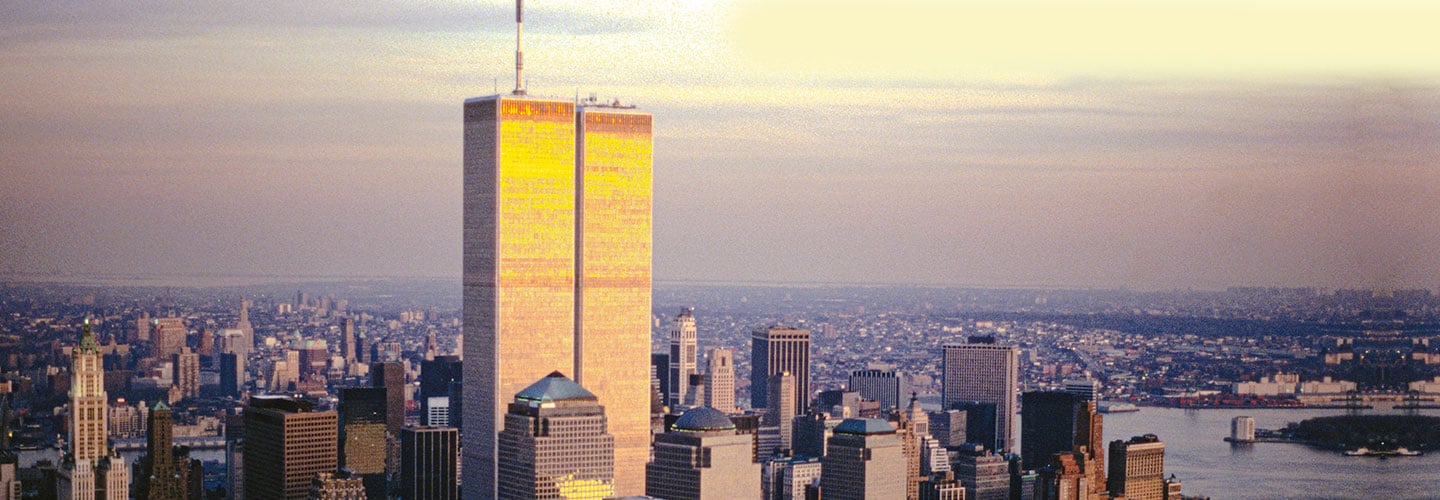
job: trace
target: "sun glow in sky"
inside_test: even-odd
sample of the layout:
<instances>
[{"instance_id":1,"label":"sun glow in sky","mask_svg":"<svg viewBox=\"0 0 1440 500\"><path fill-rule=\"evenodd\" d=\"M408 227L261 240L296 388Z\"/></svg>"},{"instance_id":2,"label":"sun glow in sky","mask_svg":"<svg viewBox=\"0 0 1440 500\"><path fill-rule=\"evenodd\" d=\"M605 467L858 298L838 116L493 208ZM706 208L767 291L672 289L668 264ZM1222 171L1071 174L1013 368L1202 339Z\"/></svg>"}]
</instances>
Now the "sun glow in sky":
<instances>
[{"instance_id":1,"label":"sun glow in sky","mask_svg":"<svg viewBox=\"0 0 1440 500\"><path fill-rule=\"evenodd\" d=\"M1170 288L1257 285L1440 287L1440 31L1429 28L1440 7L1421 1L1356 2L1042 1L1001 2L879 1L599 2L535 0L527 3L524 62L532 95L618 98L655 114L655 278L661 280L920 283L1013 286ZM458 276L460 267L461 101L513 87L514 27L512 2L347 3L21 2L0 8L0 275L238 274L304 276Z\"/></svg>"}]
</instances>

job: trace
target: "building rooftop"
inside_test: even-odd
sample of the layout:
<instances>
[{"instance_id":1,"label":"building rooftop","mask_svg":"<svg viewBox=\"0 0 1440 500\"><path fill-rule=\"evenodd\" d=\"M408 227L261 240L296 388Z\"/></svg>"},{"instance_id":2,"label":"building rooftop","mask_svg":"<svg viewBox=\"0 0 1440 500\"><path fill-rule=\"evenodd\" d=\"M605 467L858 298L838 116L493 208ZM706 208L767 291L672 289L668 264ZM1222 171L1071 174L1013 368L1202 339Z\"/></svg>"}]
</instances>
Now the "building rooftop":
<instances>
[{"instance_id":1,"label":"building rooftop","mask_svg":"<svg viewBox=\"0 0 1440 500\"><path fill-rule=\"evenodd\" d=\"M865 419L855 418L845 420L835 427L834 433L839 434L867 435L878 434L894 433L895 429L890 423L883 419L867 418Z\"/></svg>"},{"instance_id":2,"label":"building rooftop","mask_svg":"<svg viewBox=\"0 0 1440 500\"><path fill-rule=\"evenodd\" d=\"M535 404L553 403L559 401L581 400L598 401L597 396L559 372L555 371L519 392L515 397L517 402L527 402Z\"/></svg>"},{"instance_id":3,"label":"building rooftop","mask_svg":"<svg viewBox=\"0 0 1440 500\"><path fill-rule=\"evenodd\" d=\"M723 413L713 408L702 406L685 411L673 425L673 429L681 431L708 431L735 430L736 427L731 419Z\"/></svg>"}]
</instances>

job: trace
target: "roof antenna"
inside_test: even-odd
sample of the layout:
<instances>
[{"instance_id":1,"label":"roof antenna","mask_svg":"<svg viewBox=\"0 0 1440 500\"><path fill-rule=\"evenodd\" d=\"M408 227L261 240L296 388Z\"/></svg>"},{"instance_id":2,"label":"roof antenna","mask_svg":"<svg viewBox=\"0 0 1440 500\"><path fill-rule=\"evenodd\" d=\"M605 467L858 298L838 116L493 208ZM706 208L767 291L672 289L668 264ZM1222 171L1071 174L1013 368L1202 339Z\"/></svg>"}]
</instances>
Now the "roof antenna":
<instances>
[{"instance_id":1,"label":"roof antenna","mask_svg":"<svg viewBox=\"0 0 1440 500\"><path fill-rule=\"evenodd\" d=\"M517 43L516 58L516 85L513 95L525 95L526 91L524 87L523 76L523 56L521 40L523 32L523 0L516 0Z\"/></svg>"}]
</instances>

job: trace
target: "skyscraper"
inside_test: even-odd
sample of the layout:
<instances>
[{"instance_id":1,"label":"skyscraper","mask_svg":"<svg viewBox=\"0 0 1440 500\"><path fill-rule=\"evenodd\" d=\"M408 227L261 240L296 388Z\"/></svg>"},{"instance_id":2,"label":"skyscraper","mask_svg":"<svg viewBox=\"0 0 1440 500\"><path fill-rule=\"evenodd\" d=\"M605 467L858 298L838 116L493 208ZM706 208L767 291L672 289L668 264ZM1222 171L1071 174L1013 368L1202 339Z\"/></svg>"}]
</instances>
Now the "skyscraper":
<instances>
[{"instance_id":1,"label":"skyscraper","mask_svg":"<svg viewBox=\"0 0 1440 500\"><path fill-rule=\"evenodd\" d=\"M1015 416L1018 404L1018 361L1019 349L1013 346L997 345L993 337L972 337L965 343L948 343L943 346L943 390L942 401L943 409L953 409L955 404L964 401L973 401L996 404L997 439L992 443L983 443L988 448L1009 452L1014 451L1016 427ZM968 436L973 440L977 436Z\"/></svg>"},{"instance_id":2,"label":"skyscraper","mask_svg":"<svg viewBox=\"0 0 1440 500\"><path fill-rule=\"evenodd\" d=\"M687 308L674 318L672 326L669 332L669 344L670 348L669 361L669 389L670 399L666 404L672 408L683 404L689 389L688 381L691 375L696 373L697 367L697 330L692 310Z\"/></svg>"},{"instance_id":3,"label":"skyscraper","mask_svg":"<svg viewBox=\"0 0 1440 500\"><path fill-rule=\"evenodd\" d=\"M688 410L677 419L671 431L655 436L655 459L647 466L645 494L657 498L686 499L714 499L757 498L761 496L761 466L752 460L752 438L748 435L738 434L732 421L718 410L702 406Z\"/></svg>"},{"instance_id":4,"label":"skyscraper","mask_svg":"<svg viewBox=\"0 0 1440 500\"><path fill-rule=\"evenodd\" d=\"M181 352L172 355L173 369L172 378L183 399L198 396L200 391L200 383L199 379L200 369L200 359L198 354L194 353L187 347L182 347Z\"/></svg>"},{"instance_id":5,"label":"skyscraper","mask_svg":"<svg viewBox=\"0 0 1440 500\"><path fill-rule=\"evenodd\" d=\"M987 449L982 445L971 443L960 447L952 463L952 469L956 479L965 486L967 500L1009 500L1011 491L1008 461L1001 455Z\"/></svg>"},{"instance_id":6,"label":"skyscraper","mask_svg":"<svg viewBox=\"0 0 1440 500\"><path fill-rule=\"evenodd\" d=\"M792 449L793 445L794 418L800 414L797 410L798 402L795 398L795 389L796 379L789 371L770 377L766 388L769 406L764 414L762 425L766 427L776 427L779 437L779 448L785 450ZM767 449L761 449L761 456L769 456L773 450Z\"/></svg>"},{"instance_id":7,"label":"skyscraper","mask_svg":"<svg viewBox=\"0 0 1440 500\"><path fill-rule=\"evenodd\" d=\"M69 429L70 452L61 470L57 493L60 498L92 500L97 498L114 499L125 499L129 497L130 471L123 458L108 449L108 411L101 355L87 318L84 323L80 343L72 352Z\"/></svg>"},{"instance_id":8,"label":"skyscraper","mask_svg":"<svg viewBox=\"0 0 1440 500\"><path fill-rule=\"evenodd\" d=\"M735 402L735 375L733 363L733 350L726 348L712 348L707 353L706 360L704 405L710 407L727 414L736 411Z\"/></svg>"},{"instance_id":9,"label":"skyscraper","mask_svg":"<svg viewBox=\"0 0 1440 500\"><path fill-rule=\"evenodd\" d=\"M881 419L847 419L836 427L827 445L827 455L823 458L822 485L824 498L829 500L866 499L906 499L906 460L903 453L902 443L893 426Z\"/></svg>"},{"instance_id":10,"label":"skyscraper","mask_svg":"<svg viewBox=\"0 0 1440 500\"><path fill-rule=\"evenodd\" d=\"M777 325L752 331L751 382L751 407L755 409L764 409L770 407L766 388L771 377L787 372L795 376L795 392L796 414L802 414L808 411L810 400L810 331Z\"/></svg>"},{"instance_id":11,"label":"skyscraper","mask_svg":"<svg viewBox=\"0 0 1440 500\"><path fill-rule=\"evenodd\" d=\"M220 357L219 368L220 391L223 396L232 397L238 397L241 389L246 384L245 377L244 359L235 353L222 353Z\"/></svg>"},{"instance_id":12,"label":"skyscraper","mask_svg":"<svg viewBox=\"0 0 1440 500\"><path fill-rule=\"evenodd\" d=\"M173 449L173 430L170 408L162 402L157 402L147 418L147 455L141 460L145 476L136 481L139 486L138 497L143 499L158 500L164 499L177 500L185 498L181 476L178 472Z\"/></svg>"},{"instance_id":13,"label":"skyscraper","mask_svg":"<svg viewBox=\"0 0 1440 500\"><path fill-rule=\"evenodd\" d=\"M306 500L314 474L337 471L337 415L334 410L314 411L311 402L279 396L253 396L243 414L245 440L243 450L244 497L252 499L279 499Z\"/></svg>"},{"instance_id":14,"label":"skyscraper","mask_svg":"<svg viewBox=\"0 0 1440 500\"><path fill-rule=\"evenodd\" d=\"M404 424L405 416L405 377L404 366L397 362L377 362L371 364L370 373L371 387L386 389L386 414L387 430L392 438L397 437Z\"/></svg>"},{"instance_id":15,"label":"skyscraper","mask_svg":"<svg viewBox=\"0 0 1440 500\"><path fill-rule=\"evenodd\" d=\"M387 460L389 452L387 388L342 388L340 392L340 401L338 406L339 434L339 466L359 476L368 489L383 497L386 487Z\"/></svg>"},{"instance_id":16,"label":"skyscraper","mask_svg":"<svg viewBox=\"0 0 1440 500\"><path fill-rule=\"evenodd\" d=\"M1025 468L1034 470L1051 463L1052 457L1057 453L1074 451L1076 440L1076 411L1081 402L1080 396L1068 392L1048 391L1032 391L1022 394L1022 446L1021 453Z\"/></svg>"},{"instance_id":17,"label":"skyscraper","mask_svg":"<svg viewBox=\"0 0 1440 500\"><path fill-rule=\"evenodd\" d=\"M899 409L904 392L902 376L895 370L868 369L852 371L849 378L849 389L857 392L866 399L880 402L881 410Z\"/></svg>"},{"instance_id":18,"label":"skyscraper","mask_svg":"<svg viewBox=\"0 0 1440 500\"><path fill-rule=\"evenodd\" d=\"M608 409L615 442L615 488L621 496L642 491L649 432L648 378L645 360L649 343L651 236L651 115L627 108L594 104L578 110L575 102L526 97L517 49L517 85L514 93L467 99L464 105L464 391L464 468L475 486L465 488L466 498L490 498L495 492L497 431L503 424L506 399L552 371L572 372Z\"/></svg>"},{"instance_id":19,"label":"skyscraper","mask_svg":"<svg viewBox=\"0 0 1440 500\"><path fill-rule=\"evenodd\" d=\"M1112 441L1109 446L1109 457L1110 469L1107 485L1111 496L1122 496L1129 500L1164 500L1166 493L1164 473L1164 444L1153 434L1133 437L1129 441L1119 440Z\"/></svg>"},{"instance_id":20,"label":"skyscraper","mask_svg":"<svg viewBox=\"0 0 1440 500\"><path fill-rule=\"evenodd\" d=\"M553 372L516 394L506 416L505 428L498 437L499 447L498 497L505 499L601 499L614 496L614 439L607 429L606 409L599 404L597 396L558 372Z\"/></svg>"},{"instance_id":21,"label":"skyscraper","mask_svg":"<svg viewBox=\"0 0 1440 500\"><path fill-rule=\"evenodd\" d=\"M458 431L454 428L426 427L406 427L401 430L400 441L401 468L400 473L400 498L411 500L454 500L459 498L457 470L459 457Z\"/></svg>"},{"instance_id":22,"label":"skyscraper","mask_svg":"<svg viewBox=\"0 0 1440 500\"><path fill-rule=\"evenodd\" d=\"M341 354L347 366L356 362L357 358L357 340L354 321L351 317L346 317L341 320L339 327L340 331L340 340Z\"/></svg>"},{"instance_id":23,"label":"skyscraper","mask_svg":"<svg viewBox=\"0 0 1440 500\"><path fill-rule=\"evenodd\" d=\"M152 356L159 360L169 360L172 355L179 353L186 344L186 338L188 334L188 330L185 326L182 318L172 317L152 319L151 328L151 335L154 341L153 345Z\"/></svg>"}]
</instances>

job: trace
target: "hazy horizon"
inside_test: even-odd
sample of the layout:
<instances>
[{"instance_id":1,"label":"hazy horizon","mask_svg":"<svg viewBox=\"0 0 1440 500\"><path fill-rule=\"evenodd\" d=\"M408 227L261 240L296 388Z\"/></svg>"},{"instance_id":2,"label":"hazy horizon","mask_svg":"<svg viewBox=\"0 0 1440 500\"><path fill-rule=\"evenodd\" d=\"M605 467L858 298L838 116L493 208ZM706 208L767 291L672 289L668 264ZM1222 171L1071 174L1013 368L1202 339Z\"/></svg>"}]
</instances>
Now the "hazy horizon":
<instances>
[{"instance_id":1,"label":"hazy horizon","mask_svg":"<svg viewBox=\"0 0 1440 500\"><path fill-rule=\"evenodd\" d=\"M1039 288L1223 289L1228 286L1309 286L1327 288L1440 288L1440 55L1440 35L1424 25L1440 7L1413 2L1231 3L845 1L591 2L555 0L526 3L526 85L536 95L617 98L655 114L654 276L657 282L889 284ZM514 2L373 3L344 10L279 2L220 5L176 3L102 4L10 3L0 8L0 179L0 276L163 276L460 277L461 102L513 87Z\"/></svg>"}]
</instances>

